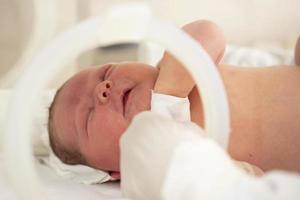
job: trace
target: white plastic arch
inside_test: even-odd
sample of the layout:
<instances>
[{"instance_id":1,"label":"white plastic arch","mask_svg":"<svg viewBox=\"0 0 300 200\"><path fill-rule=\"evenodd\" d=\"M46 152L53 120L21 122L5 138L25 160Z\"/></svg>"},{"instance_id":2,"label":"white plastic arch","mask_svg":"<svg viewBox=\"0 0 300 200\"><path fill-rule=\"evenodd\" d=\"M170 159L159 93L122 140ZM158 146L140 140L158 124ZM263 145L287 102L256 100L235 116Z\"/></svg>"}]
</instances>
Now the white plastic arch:
<instances>
[{"instance_id":1,"label":"white plastic arch","mask_svg":"<svg viewBox=\"0 0 300 200\"><path fill-rule=\"evenodd\" d=\"M200 89L204 108L206 133L226 149L229 136L229 116L227 99L222 81L215 66L203 48L179 29L171 24L151 17L150 13L146 6L140 5L131 5L129 6L120 6L113 9L103 18L93 18L81 23L70 30L62 34L55 39L35 57L31 63L25 68L27 69L17 83L13 93L7 119L7 125L5 136L4 152L8 177L20 199L36 200L47 199L44 193L34 166L34 161L32 153L30 125L33 121L31 111L38 105L39 92L43 90L66 62L76 58L80 53L111 42L130 42L151 41L162 45L182 62L187 68L192 75Z\"/></svg>"}]
</instances>

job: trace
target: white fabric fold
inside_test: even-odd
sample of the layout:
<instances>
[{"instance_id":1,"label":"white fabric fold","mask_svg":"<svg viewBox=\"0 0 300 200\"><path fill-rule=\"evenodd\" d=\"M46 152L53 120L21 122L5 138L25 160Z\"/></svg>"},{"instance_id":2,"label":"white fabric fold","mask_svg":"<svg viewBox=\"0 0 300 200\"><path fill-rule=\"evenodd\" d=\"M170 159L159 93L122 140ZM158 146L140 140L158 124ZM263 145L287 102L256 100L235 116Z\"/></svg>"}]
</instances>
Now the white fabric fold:
<instances>
[{"instance_id":1,"label":"white fabric fold","mask_svg":"<svg viewBox=\"0 0 300 200\"><path fill-rule=\"evenodd\" d=\"M124 197L128 197L132 199L146 199L157 200L162 199L161 190L167 172L169 168L171 156L173 155L175 148L180 142L188 140L194 140L200 136L197 134L201 134L201 129L196 125L190 122L179 122L157 113L153 112L144 112L137 115L125 133L122 135L120 143L121 153L121 186Z\"/></svg>"},{"instance_id":2,"label":"white fabric fold","mask_svg":"<svg viewBox=\"0 0 300 200\"><path fill-rule=\"evenodd\" d=\"M68 165L61 162L61 160L56 157L52 151L49 156L50 157L45 157L41 158L46 165L50 167L55 171L57 175L65 179L70 179L78 183L89 184L94 184L103 183L108 181L112 179L108 173L100 170L94 169L90 167L82 165Z\"/></svg>"},{"instance_id":3,"label":"white fabric fold","mask_svg":"<svg viewBox=\"0 0 300 200\"><path fill-rule=\"evenodd\" d=\"M212 140L202 136L202 130L190 122L181 122L173 120L156 113L145 112L138 115L133 121L121 139L121 160L122 180L121 184L122 192L126 198L144 200L182 200L184 199L195 200L203 199L208 200L221 200L225 199L248 200L297 200L300 196L300 175L295 173L290 173L277 171L268 173L260 178L251 176L246 173L234 164L227 153L223 151L221 147Z\"/></svg>"},{"instance_id":4,"label":"white fabric fold","mask_svg":"<svg viewBox=\"0 0 300 200\"><path fill-rule=\"evenodd\" d=\"M164 94L156 93L152 91L151 110L153 112L155 112L168 117L175 120L180 121L190 121L190 104L188 98L182 98Z\"/></svg>"}]
</instances>

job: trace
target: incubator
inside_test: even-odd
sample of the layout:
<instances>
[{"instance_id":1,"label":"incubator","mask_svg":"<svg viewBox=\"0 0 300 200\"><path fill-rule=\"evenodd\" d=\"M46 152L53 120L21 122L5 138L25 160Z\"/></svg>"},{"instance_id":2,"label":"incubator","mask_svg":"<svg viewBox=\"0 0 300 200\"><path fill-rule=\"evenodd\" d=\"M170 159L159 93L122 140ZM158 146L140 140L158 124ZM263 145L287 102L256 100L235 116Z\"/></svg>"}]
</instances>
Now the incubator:
<instances>
[{"instance_id":1,"label":"incubator","mask_svg":"<svg viewBox=\"0 0 300 200\"><path fill-rule=\"evenodd\" d=\"M48 83L59 71L61 65L85 51L110 42L139 41L150 41L158 43L163 46L184 63L187 68L192 74L201 91L203 100L207 134L218 141L222 145L226 147L228 138L229 126L229 118L227 102L222 82L216 69L209 57L203 49L184 33L170 23L159 20L151 16L150 11L143 5L126 5L113 8L106 16L93 18L82 23L53 40L52 43L41 51L26 68L27 69L19 80L14 90L9 112L5 143L5 154L8 173L12 183L22 198L31 199L39 199L43 196L42 189L35 171L31 152L29 123L32 123L31 111L33 106L37 105L38 94L45 88ZM27 171L26 175L17 168L20 162ZM23 184L20 180L30 180L30 186L25 188ZM208 67L202 68L197 68L198 65ZM115 31L122 27L122 31ZM181 51L185 49L188 51Z\"/></svg>"},{"instance_id":2,"label":"incubator","mask_svg":"<svg viewBox=\"0 0 300 200\"><path fill-rule=\"evenodd\" d=\"M36 165L31 142L32 133L30 128L33 121L32 111L37 105L41 106L40 100L41 94L53 78L61 71L64 64L88 50L101 46L113 43L132 42L152 42L162 46L182 62L194 79L201 94L204 109L205 123L205 129L196 129L208 137L204 142L196 141L202 146L194 150L200 154L209 151L219 159L207 161L219 164L225 163L224 165L234 178L229 180L224 177L220 184L230 183L228 188L210 182L212 187L220 188L230 196L228 191L233 189L230 184L237 184L241 181L248 181L248 177L240 179L243 175L230 164L224 152L227 147L230 129L230 123L227 99L223 83L215 66L203 48L173 24L169 22L154 17L146 5L137 3L129 3L114 7L103 16L90 18L59 35L37 54L32 61L24 66L25 70L15 86L8 109L7 126L6 124L4 149L5 167L8 179L14 191L19 199L48 199L43 183L36 171ZM198 197L207 197L207 199L216 199L220 197L212 195L192 197L192 193L187 196L180 196L187 193L180 193L175 197L170 191L176 181L173 171L178 172L175 164L168 173L169 179L165 180L163 199L194 199ZM140 122L147 127L147 122L142 120L148 119L156 122L162 116L153 116L145 114L144 118L139 117L122 142L123 146L127 142L134 129L142 129L136 124ZM134 190L134 184L129 189L126 184L122 189L126 198L152 199L145 193L138 194L139 190ZM182 153L189 150L189 145L182 144L173 159L182 159ZM224 172L214 170L210 173L201 174L211 180L209 174L214 174L213 179ZM130 185L131 177L124 174L124 183ZM192 179L183 181L179 184L183 189ZM160 188L154 188L153 192L160 193ZM210 165L202 168L209 171ZM201 188L193 188L192 192L197 191ZM129 152L125 157L131 153L127 149L123 152ZM189 159L186 163L194 164ZM166 123L173 124L170 120ZM208 191L213 193L213 188ZM199 187L205 186L199 183ZM176 145L169 148L174 149ZM20 163L23 168L20 170ZM150 130L146 128L145 132ZM205 147L209 149L200 149ZM200 175L196 177L201 179Z\"/></svg>"}]
</instances>

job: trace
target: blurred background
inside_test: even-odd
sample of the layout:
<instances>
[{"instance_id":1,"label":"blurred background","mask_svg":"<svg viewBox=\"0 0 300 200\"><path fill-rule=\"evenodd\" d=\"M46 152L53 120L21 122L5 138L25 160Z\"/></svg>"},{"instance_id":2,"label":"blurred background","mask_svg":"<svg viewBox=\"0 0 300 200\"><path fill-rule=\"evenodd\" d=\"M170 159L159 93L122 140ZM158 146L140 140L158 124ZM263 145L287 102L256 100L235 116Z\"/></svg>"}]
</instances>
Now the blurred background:
<instances>
[{"instance_id":1,"label":"blurred background","mask_svg":"<svg viewBox=\"0 0 300 200\"><path fill-rule=\"evenodd\" d=\"M296 39L300 33L300 0L228 0L224 1L214 0L150 0L148 1L134 1L137 2L145 2L151 7L153 14L161 18L169 20L180 26L197 19L208 19L213 21L223 28L229 44L247 46L252 46L261 48L278 47L286 49L293 49ZM89 17L97 15L103 15L110 7L119 3L134 2L127 0L17 0L0 0L0 88L6 88L11 87L21 73L22 69L13 66L28 62L33 55L52 38L60 32ZM57 84L64 80L79 68L86 66L95 65L111 61L138 60L137 44L117 44L112 46L100 47L93 51L83 54L78 60L69 62L71 67L67 67L61 77L58 77Z\"/></svg>"}]
</instances>

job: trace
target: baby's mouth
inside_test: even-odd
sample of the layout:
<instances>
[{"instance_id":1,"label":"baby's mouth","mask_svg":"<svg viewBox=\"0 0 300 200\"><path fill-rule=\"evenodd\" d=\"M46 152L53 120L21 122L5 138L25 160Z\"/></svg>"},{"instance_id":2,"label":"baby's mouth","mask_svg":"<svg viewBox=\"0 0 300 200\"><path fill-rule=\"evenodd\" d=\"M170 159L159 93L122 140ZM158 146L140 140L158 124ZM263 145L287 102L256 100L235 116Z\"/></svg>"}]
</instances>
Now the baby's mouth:
<instances>
[{"instance_id":1,"label":"baby's mouth","mask_svg":"<svg viewBox=\"0 0 300 200\"><path fill-rule=\"evenodd\" d=\"M124 117L126 113L125 113L127 106L128 99L131 91L131 89L128 89L128 90L124 92L122 101L123 103L123 115Z\"/></svg>"}]
</instances>

